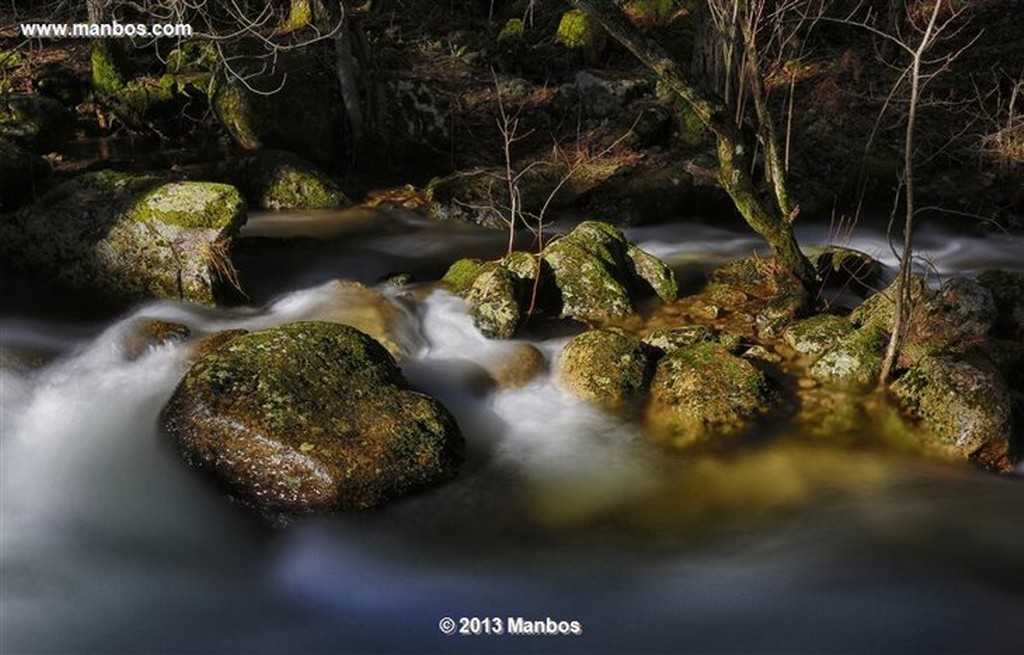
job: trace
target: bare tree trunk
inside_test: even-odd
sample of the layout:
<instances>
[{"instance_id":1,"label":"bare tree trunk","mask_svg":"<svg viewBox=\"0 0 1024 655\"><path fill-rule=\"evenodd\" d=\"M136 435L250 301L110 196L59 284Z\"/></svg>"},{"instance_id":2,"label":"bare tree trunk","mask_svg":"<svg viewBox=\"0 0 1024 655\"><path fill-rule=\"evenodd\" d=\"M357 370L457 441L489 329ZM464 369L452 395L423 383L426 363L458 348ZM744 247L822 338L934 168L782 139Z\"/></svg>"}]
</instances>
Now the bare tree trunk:
<instances>
[{"instance_id":1,"label":"bare tree trunk","mask_svg":"<svg viewBox=\"0 0 1024 655\"><path fill-rule=\"evenodd\" d=\"M792 230L790 216L784 215L774 201L770 201L760 194L751 176L753 151L746 143L740 127L734 121L724 103L703 87L696 85L684 75L681 68L662 47L635 28L612 0L571 0L572 5L585 11L613 37L629 50L690 106L699 119L716 134L719 165L719 181L747 223L768 243L781 263L809 287L813 286L817 277L814 267L799 248Z\"/></svg>"}]
</instances>

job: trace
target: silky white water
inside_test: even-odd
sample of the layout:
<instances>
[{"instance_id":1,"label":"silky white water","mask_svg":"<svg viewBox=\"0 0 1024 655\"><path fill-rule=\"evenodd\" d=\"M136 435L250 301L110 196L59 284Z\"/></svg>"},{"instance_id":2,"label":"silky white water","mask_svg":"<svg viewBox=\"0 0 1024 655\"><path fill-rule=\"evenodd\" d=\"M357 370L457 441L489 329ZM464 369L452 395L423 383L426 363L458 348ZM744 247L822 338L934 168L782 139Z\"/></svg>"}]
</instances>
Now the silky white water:
<instances>
[{"instance_id":1,"label":"silky white water","mask_svg":"<svg viewBox=\"0 0 1024 655\"><path fill-rule=\"evenodd\" d=\"M248 271L260 283L249 307L217 311L169 302L149 303L104 324L5 311L0 319L0 346L7 352L43 352L49 361L37 369L11 363L0 369L0 591L2 652L463 652L900 651L943 652L1013 651L1024 646L1018 620L1024 609L1024 491L1018 480L911 457L835 449L768 445L730 458L693 461L668 455L646 444L637 426L582 404L558 388L553 375L565 337L534 342L549 363L549 371L517 390L480 389L470 367L488 368L515 346L480 336L459 299L438 291L414 303L394 297L404 370L411 383L443 401L456 415L467 440L468 460L458 480L372 512L298 520L284 527L267 525L220 497L206 480L187 468L159 430L159 412L187 367L188 344L161 345L130 362L123 337L143 317L183 322L197 337L230 328L258 329L290 321L323 318L355 298L327 281L339 277L371 283L389 271L434 272L467 251L500 254L502 235L411 222L389 223L384 230L320 234L324 256L273 259L273 270ZM750 252L758 243L747 236L692 225L638 229L630 236L678 268L709 265ZM937 231L922 233L923 246L945 275L997 266L1021 269L1024 240L1007 237L964 238ZM446 636L436 626L445 616L580 620L584 635L550 638ZM863 235L848 244L886 259L884 239ZM803 243L822 242L809 227Z\"/></svg>"}]
</instances>

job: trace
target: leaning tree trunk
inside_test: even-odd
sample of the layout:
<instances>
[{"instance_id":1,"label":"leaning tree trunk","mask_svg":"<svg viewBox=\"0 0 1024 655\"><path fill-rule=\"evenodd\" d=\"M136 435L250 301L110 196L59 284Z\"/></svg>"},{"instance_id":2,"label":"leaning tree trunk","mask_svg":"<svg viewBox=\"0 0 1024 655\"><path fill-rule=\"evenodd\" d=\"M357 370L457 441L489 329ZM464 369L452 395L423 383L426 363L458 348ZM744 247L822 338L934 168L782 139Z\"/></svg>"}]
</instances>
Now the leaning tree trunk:
<instances>
[{"instance_id":1,"label":"leaning tree trunk","mask_svg":"<svg viewBox=\"0 0 1024 655\"><path fill-rule=\"evenodd\" d=\"M633 25L612 0L570 0L572 5L584 11L633 54L689 105L698 117L716 136L719 165L719 182L748 224L768 243L781 263L810 288L817 278L814 267L799 248L792 230L793 213L785 215L772 198L760 194L751 175L753 150L746 144L741 128L733 120L723 102L687 78L680 67L659 44L644 35Z\"/></svg>"}]
</instances>

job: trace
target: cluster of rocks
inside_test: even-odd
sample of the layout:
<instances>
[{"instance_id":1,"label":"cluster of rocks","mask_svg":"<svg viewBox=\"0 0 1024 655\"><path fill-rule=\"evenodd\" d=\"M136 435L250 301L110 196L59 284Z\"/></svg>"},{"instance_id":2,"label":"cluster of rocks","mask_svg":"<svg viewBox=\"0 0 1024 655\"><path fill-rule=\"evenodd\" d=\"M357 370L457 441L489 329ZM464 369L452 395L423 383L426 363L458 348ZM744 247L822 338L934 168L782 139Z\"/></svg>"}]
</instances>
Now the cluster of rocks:
<instances>
[{"instance_id":1,"label":"cluster of rocks","mask_svg":"<svg viewBox=\"0 0 1024 655\"><path fill-rule=\"evenodd\" d=\"M496 338L511 338L523 323L531 307L538 313L590 324L603 323L635 314L638 302L655 295L664 302L676 300L677 286L673 272L659 260L625 239L619 230L606 223L587 221L550 243L538 254L515 252L497 261L459 260L452 265L441 281L467 300L476 324L485 335Z\"/></svg>"}]
</instances>

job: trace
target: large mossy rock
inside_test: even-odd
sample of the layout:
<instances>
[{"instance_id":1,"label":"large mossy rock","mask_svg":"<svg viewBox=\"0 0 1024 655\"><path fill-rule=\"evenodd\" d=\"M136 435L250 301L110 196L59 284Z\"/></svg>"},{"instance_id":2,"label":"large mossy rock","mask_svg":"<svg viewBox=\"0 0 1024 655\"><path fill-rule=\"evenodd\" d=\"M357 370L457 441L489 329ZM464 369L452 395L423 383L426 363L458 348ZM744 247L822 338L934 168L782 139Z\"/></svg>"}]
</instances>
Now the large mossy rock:
<instances>
[{"instance_id":1,"label":"large mossy rock","mask_svg":"<svg viewBox=\"0 0 1024 655\"><path fill-rule=\"evenodd\" d=\"M218 119L238 145L247 150L278 149L291 151L320 166L331 168L344 158L342 132L339 118L343 115L336 100L333 77L314 57L290 55L281 58L274 76L254 79L250 83L260 91L267 89L274 93L258 93L239 80L227 80L218 75L210 87L210 103Z\"/></svg>"},{"instance_id":2,"label":"large mossy rock","mask_svg":"<svg viewBox=\"0 0 1024 655\"><path fill-rule=\"evenodd\" d=\"M226 180L240 189L250 206L262 209L279 210L306 209L335 209L346 205L350 202L334 181L312 163L293 153L277 150L264 150L233 160L226 165Z\"/></svg>"},{"instance_id":3,"label":"large mossy rock","mask_svg":"<svg viewBox=\"0 0 1024 655\"><path fill-rule=\"evenodd\" d=\"M50 172L50 168L44 159L28 152L13 143L0 138L0 210L13 210L32 197L35 191Z\"/></svg>"},{"instance_id":4,"label":"large mossy rock","mask_svg":"<svg viewBox=\"0 0 1024 655\"><path fill-rule=\"evenodd\" d=\"M47 97L35 95L13 94L0 98L0 139L5 139L37 154L45 154L59 150L69 142L74 133L75 123L74 116L57 101Z\"/></svg>"},{"instance_id":5,"label":"large mossy rock","mask_svg":"<svg viewBox=\"0 0 1024 655\"><path fill-rule=\"evenodd\" d=\"M266 513L306 513L370 508L424 487L454 478L463 459L464 441L454 417L434 399L409 389L393 359L377 342L350 326L321 322L300 322L239 336L205 352L188 371L162 413L163 426L189 464L211 473L236 499Z\"/></svg>"},{"instance_id":6,"label":"large mossy rock","mask_svg":"<svg viewBox=\"0 0 1024 655\"><path fill-rule=\"evenodd\" d=\"M1015 454L1012 447L1013 431L1013 397L1001 376L996 371L950 356L927 356L920 360L892 385L892 391L905 410L921 421L928 432L928 445L951 454L976 461L987 468L1003 471L1012 470Z\"/></svg>"},{"instance_id":7,"label":"large mossy rock","mask_svg":"<svg viewBox=\"0 0 1024 655\"><path fill-rule=\"evenodd\" d=\"M586 332L572 339L565 347L559 359L559 382L566 389L581 399L609 410L622 412L638 407L644 395L652 373L654 360L651 348L637 338L613 330L596 330Z\"/></svg>"},{"instance_id":8,"label":"large mossy rock","mask_svg":"<svg viewBox=\"0 0 1024 655\"><path fill-rule=\"evenodd\" d=\"M703 343L674 351L660 360L651 383L646 415L647 426L657 441L676 447L684 447L716 438L738 435L749 429L757 419L771 411L776 400L764 373L747 360L733 355L717 344Z\"/></svg>"},{"instance_id":9,"label":"large mossy rock","mask_svg":"<svg viewBox=\"0 0 1024 655\"><path fill-rule=\"evenodd\" d=\"M677 288L673 273L660 261L627 241L620 231L611 225L595 221L586 221L559 239L549 244L542 253L543 260L550 269L560 296L561 316L591 323L599 323L633 314L635 310L635 301L652 291L667 303L676 299Z\"/></svg>"},{"instance_id":10,"label":"large mossy rock","mask_svg":"<svg viewBox=\"0 0 1024 655\"><path fill-rule=\"evenodd\" d=\"M232 237L246 220L244 202L234 186L202 182L169 182L161 178L104 171L82 175L49 191L33 205L0 221L0 247L13 266L47 275L67 287L103 301L123 303L152 298L174 298L212 305L235 282L227 251Z\"/></svg>"}]
</instances>

